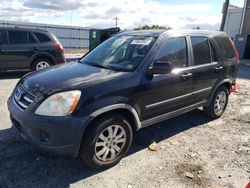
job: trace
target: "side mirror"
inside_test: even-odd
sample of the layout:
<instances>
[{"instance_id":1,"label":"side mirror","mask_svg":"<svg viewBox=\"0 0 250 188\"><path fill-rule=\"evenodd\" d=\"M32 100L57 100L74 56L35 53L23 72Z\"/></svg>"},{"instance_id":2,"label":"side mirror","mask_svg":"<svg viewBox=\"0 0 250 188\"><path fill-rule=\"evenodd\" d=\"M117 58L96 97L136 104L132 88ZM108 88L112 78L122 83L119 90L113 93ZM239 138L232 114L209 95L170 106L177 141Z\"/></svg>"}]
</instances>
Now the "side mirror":
<instances>
[{"instance_id":1,"label":"side mirror","mask_svg":"<svg viewBox=\"0 0 250 188\"><path fill-rule=\"evenodd\" d=\"M172 70L172 66L171 62L167 61L157 61L153 64L153 68L152 66L149 70L151 74L166 74L171 72Z\"/></svg>"}]
</instances>

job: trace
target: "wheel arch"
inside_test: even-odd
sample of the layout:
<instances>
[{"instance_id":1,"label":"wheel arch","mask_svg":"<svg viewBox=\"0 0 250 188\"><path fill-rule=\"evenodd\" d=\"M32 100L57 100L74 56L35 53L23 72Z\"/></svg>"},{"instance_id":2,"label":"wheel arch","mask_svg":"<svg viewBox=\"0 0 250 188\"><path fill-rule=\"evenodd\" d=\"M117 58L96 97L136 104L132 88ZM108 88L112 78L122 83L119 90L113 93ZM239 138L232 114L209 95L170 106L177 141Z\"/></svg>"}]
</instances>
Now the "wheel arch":
<instances>
[{"instance_id":1,"label":"wheel arch","mask_svg":"<svg viewBox=\"0 0 250 188\"><path fill-rule=\"evenodd\" d=\"M209 99L209 101L208 106L210 104L214 95L214 94L219 87L224 86L228 89L228 94L230 94L230 90L232 85L232 81L229 79L225 79L223 80L216 85L216 88L215 86L211 93Z\"/></svg>"},{"instance_id":2,"label":"wheel arch","mask_svg":"<svg viewBox=\"0 0 250 188\"><path fill-rule=\"evenodd\" d=\"M79 137L78 137L80 140L79 145L78 155L79 155L82 143L83 143L83 139L87 133L89 129L90 129L92 124L100 118L111 113L119 113L125 116L125 117L130 123L132 127L132 130L135 131L139 130L141 127L141 122L139 118L139 116L137 112L131 105L125 104L115 104L113 105L107 106L99 109L95 111L89 115L89 119L87 125L81 133L80 139Z\"/></svg>"},{"instance_id":3,"label":"wheel arch","mask_svg":"<svg viewBox=\"0 0 250 188\"><path fill-rule=\"evenodd\" d=\"M33 65L36 60L42 58L48 59L54 66L55 63L53 57L51 55L44 53L40 54L38 54L33 57L32 56L31 66L30 64L31 68L30 66L31 69Z\"/></svg>"},{"instance_id":4,"label":"wheel arch","mask_svg":"<svg viewBox=\"0 0 250 188\"><path fill-rule=\"evenodd\" d=\"M90 114L91 119L89 123L90 124L94 121L101 116L103 116L109 113L115 113L113 112L119 113L123 115L129 120L131 124L133 129L135 130L139 130L141 127L141 122L139 116L137 112L131 105L125 104L116 104L108 106L107 106L100 109Z\"/></svg>"}]
</instances>

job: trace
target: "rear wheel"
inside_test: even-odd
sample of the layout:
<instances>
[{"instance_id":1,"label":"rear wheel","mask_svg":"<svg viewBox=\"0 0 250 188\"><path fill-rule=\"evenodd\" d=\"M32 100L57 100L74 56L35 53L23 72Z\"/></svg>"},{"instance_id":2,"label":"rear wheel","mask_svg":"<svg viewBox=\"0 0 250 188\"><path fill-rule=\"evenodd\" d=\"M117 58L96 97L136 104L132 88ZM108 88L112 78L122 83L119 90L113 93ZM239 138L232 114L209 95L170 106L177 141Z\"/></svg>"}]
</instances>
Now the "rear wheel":
<instances>
[{"instance_id":1,"label":"rear wheel","mask_svg":"<svg viewBox=\"0 0 250 188\"><path fill-rule=\"evenodd\" d=\"M36 58L32 64L32 69L33 71L38 70L40 70L50 67L52 64L50 60L46 58L38 58L37 60Z\"/></svg>"},{"instance_id":2,"label":"rear wheel","mask_svg":"<svg viewBox=\"0 0 250 188\"><path fill-rule=\"evenodd\" d=\"M203 109L206 114L207 115L212 118L219 118L224 112L226 108L228 101L228 97L229 93L227 88L224 86L220 86L216 91L211 102L209 106L205 107L203 107Z\"/></svg>"},{"instance_id":3,"label":"rear wheel","mask_svg":"<svg viewBox=\"0 0 250 188\"><path fill-rule=\"evenodd\" d=\"M113 166L119 162L126 154L132 142L133 134L130 124L122 115L116 113L110 114L102 117L89 126L92 126L87 131L83 139L82 147L80 153L81 157L90 168L95 169L105 169Z\"/></svg>"}]
</instances>

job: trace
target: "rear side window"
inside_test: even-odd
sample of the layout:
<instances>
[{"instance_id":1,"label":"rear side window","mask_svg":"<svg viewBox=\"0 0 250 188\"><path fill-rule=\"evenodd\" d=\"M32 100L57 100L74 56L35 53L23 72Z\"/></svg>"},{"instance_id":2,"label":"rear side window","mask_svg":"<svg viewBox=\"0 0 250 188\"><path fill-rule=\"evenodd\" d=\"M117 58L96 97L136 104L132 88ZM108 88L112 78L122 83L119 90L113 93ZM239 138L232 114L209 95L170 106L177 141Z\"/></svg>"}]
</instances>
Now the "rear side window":
<instances>
[{"instance_id":1,"label":"rear side window","mask_svg":"<svg viewBox=\"0 0 250 188\"><path fill-rule=\"evenodd\" d=\"M31 33L27 34L29 35L29 43L36 43L38 41L36 41Z\"/></svg>"},{"instance_id":2,"label":"rear side window","mask_svg":"<svg viewBox=\"0 0 250 188\"><path fill-rule=\"evenodd\" d=\"M28 39L27 32L21 31L8 31L9 39L9 43L12 44L26 44L28 43Z\"/></svg>"},{"instance_id":3,"label":"rear side window","mask_svg":"<svg viewBox=\"0 0 250 188\"><path fill-rule=\"evenodd\" d=\"M194 65L199 65L209 63L211 63L210 52L209 44L208 39L207 37L198 37L194 36L196 37L191 37L191 41L193 49L194 59Z\"/></svg>"},{"instance_id":4,"label":"rear side window","mask_svg":"<svg viewBox=\"0 0 250 188\"><path fill-rule=\"evenodd\" d=\"M155 57L155 61L168 61L172 64L173 68L177 68L184 67L188 66L187 55L187 50L186 39L183 37L179 37L177 38L173 38L166 41L163 44L158 51Z\"/></svg>"},{"instance_id":5,"label":"rear side window","mask_svg":"<svg viewBox=\"0 0 250 188\"><path fill-rule=\"evenodd\" d=\"M40 33L34 33L37 38L39 41L40 42L47 42L51 41L49 37L47 35Z\"/></svg>"},{"instance_id":6,"label":"rear side window","mask_svg":"<svg viewBox=\"0 0 250 188\"><path fill-rule=\"evenodd\" d=\"M0 45L4 45L8 43L7 40L7 38L6 31L0 31Z\"/></svg>"},{"instance_id":7,"label":"rear side window","mask_svg":"<svg viewBox=\"0 0 250 188\"><path fill-rule=\"evenodd\" d=\"M211 54L212 62L214 62L218 61L217 54L215 50L215 49L211 43L210 44Z\"/></svg>"},{"instance_id":8,"label":"rear side window","mask_svg":"<svg viewBox=\"0 0 250 188\"><path fill-rule=\"evenodd\" d=\"M3 45L3 33L4 32L0 31L0 45Z\"/></svg>"},{"instance_id":9,"label":"rear side window","mask_svg":"<svg viewBox=\"0 0 250 188\"><path fill-rule=\"evenodd\" d=\"M237 57L236 56L234 50L231 43L227 37L215 37L216 43L217 41L219 48L220 46L220 49L223 54L223 56L229 59Z\"/></svg>"}]
</instances>

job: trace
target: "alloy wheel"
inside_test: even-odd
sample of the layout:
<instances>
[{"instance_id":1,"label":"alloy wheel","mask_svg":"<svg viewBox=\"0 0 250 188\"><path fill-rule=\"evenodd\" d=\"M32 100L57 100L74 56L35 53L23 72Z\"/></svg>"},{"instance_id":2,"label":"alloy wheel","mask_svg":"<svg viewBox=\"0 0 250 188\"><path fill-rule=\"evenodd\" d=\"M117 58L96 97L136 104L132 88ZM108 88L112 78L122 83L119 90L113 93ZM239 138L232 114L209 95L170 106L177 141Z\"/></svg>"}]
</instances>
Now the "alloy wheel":
<instances>
[{"instance_id":1,"label":"alloy wheel","mask_svg":"<svg viewBox=\"0 0 250 188\"><path fill-rule=\"evenodd\" d=\"M124 128L119 125L111 125L102 131L100 135L98 136L96 141L95 144L95 154L96 156L99 160L104 162L112 160L116 158L122 151L126 142L126 133L124 129Z\"/></svg>"},{"instance_id":2,"label":"alloy wheel","mask_svg":"<svg viewBox=\"0 0 250 188\"><path fill-rule=\"evenodd\" d=\"M49 63L45 61L40 61L42 62L37 63L36 68L36 70L40 70L48 67L51 65Z\"/></svg>"},{"instance_id":3,"label":"alloy wheel","mask_svg":"<svg viewBox=\"0 0 250 188\"><path fill-rule=\"evenodd\" d=\"M222 114L226 105L227 99L227 93L226 95L225 91L220 91L217 95L215 100L214 111L216 115L218 115Z\"/></svg>"}]
</instances>

